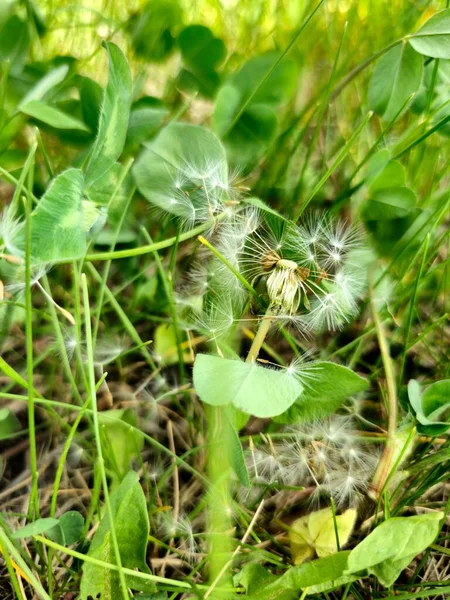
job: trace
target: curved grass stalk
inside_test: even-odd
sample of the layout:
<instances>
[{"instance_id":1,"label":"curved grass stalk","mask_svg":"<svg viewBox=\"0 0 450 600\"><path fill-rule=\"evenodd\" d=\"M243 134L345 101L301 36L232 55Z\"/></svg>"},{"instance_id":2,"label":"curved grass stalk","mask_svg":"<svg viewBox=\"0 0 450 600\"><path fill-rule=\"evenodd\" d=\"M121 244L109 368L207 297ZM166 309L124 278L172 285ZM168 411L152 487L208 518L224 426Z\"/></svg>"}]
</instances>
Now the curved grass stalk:
<instances>
[{"instance_id":1,"label":"curved grass stalk","mask_svg":"<svg viewBox=\"0 0 450 600\"><path fill-rule=\"evenodd\" d=\"M87 359L88 397L90 401L93 419L92 418L98 458L98 463L101 475L106 508L109 520L112 544L115 556L123 600L129 600L129 596L116 533L105 468L100 435L100 429L97 410L97 402L92 339L91 320L89 302L89 298L86 275L83 273L81 277L82 291L85 315L86 346L87 350Z\"/></svg>"},{"instance_id":2,"label":"curved grass stalk","mask_svg":"<svg viewBox=\"0 0 450 600\"><path fill-rule=\"evenodd\" d=\"M163 249L171 247L178 243L194 238L211 228L217 223L224 219L227 213L223 212L219 216L209 220L202 224L178 236L174 236L165 240L158 242L131 249L90 254L86 255L85 262L99 261L133 257L156 252Z\"/></svg>"}]
</instances>

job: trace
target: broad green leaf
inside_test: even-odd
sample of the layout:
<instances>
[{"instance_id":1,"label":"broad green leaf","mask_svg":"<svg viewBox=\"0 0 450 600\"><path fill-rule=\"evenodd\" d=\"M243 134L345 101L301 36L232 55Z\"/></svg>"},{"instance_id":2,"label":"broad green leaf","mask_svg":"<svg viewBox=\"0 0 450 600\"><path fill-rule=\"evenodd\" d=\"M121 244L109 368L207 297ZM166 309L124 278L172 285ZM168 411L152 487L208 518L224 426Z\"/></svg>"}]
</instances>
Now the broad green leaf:
<instances>
[{"instance_id":1,"label":"broad green leaf","mask_svg":"<svg viewBox=\"0 0 450 600\"><path fill-rule=\"evenodd\" d=\"M19 106L19 110L23 113L52 127L59 129L77 130L84 131L89 131L88 127L81 121L52 106L49 105L39 100L32 100Z\"/></svg>"},{"instance_id":2,"label":"broad green leaf","mask_svg":"<svg viewBox=\"0 0 450 600\"><path fill-rule=\"evenodd\" d=\"M20 430L20 423L16 416L10 409L6 408L2 408L0 411L0 440L5 439L16 432Z\"/></svg>"},{"instance_id":3,"label":"broad green leaf","mask_svg":"<svg viewBox=\"0 0 450 600\"><path fill-rule=\"evenodd\" d=\"M131 109L126 143L127 149L135 149L142 143L151 139L163 126L169 115L168 109L163 106L142 106Z\"/></svg>"},{"instance_id":4,"label":"broad green leaf","mask_svg":"<svg viewBox=\"0 0 450 600\"><path fill-rule=\"evenodd\" d=\"M100 422L103 426L101 430L102 441L104 446L107 450L105 453L105 463L106 467L116 481L120 482L125 477L131 466L132 461L138 457L143 447L143 438L140 432L136 429L137 423L137 418L135 412L129 409L125 410L121 409L114 409L112 410L102 411L99 415Z\"/></svg>"},{"instance_id":5,"label":"broad green leaf","mask_svg":"<svg viewBox=\"0 0 450 600\"><path fill-rule=\"evenodd\" d=\"M213 133L204 128L192 125L175 123L164 128L156 138L139 157L133 167L132 171L138 190L149 202L169 213L183 218L195 220L196 215L208 217L226 197L226 190L228 183L228 169L225 150L222 144Z\"/></svg>"},{"instance_id":6,"label":"broad green leaf","mask_svg":"<svg viewBox=\"0 0 450 600\"><path fill-rule=\"evenodd\" d=\"M69 66L66 63L52 70L41 79L31 89L21 101L18 108L21 109L21 107L32 101L41 100L45 95L49 91L64 80L69 70Z\"/></svg>"},{"instance_id":7,"label":"broad green leaf","mask_svg":"<svg viewBox=\"0 0 450 600\"><path fill-rule=\"evenodd\" d=\"M136 54L150 61L158 62L167 58L173 50L175 38L176 30L182 22L182 14L180 3L176 0L150 0L135 17L130 20L128 27L131 37L131 41Z\"/></svg>"},{"instance_id":8,"label":"broad green leaf","mask_svg":"<svg viewBox=\"0 0 450 600\"><path fill-rule=\"evenodd\" d=\"M86 247L86 237L82 205L82 193L84 182L83 176L80 170L71 168L60 174L54 179L31 215L31 257L34 264L78 259L85 254ZM23 252L25 240L24 227L17 236L17 245Z\"/></svg>"},{"instance_id":9,"label":"broad green leaf","mask_svg":"<svg viewBox=\"0 0 450 600\"><path fill-rule=\"evenodd\" d=\"M215 356L199 354L195 360L193 374L195 391L203 401L214 406L225 406L231 404L244 412L263 418L273 417L286 411L301 395L304 388L298 380L283 370L278 371L260 366L258 363L247 363L239 360L227 359Z\"/></svg>"},{"instance_id":10,"label":"broad green leaf","mask_svg":"<svg viewBox=\"0 0 450 600\"><path fill-rule=\"evenodd\" d=\"M84 523L84 517L77 511L68 511L62 515L59 519L59 524L62 531L64 535L65 545L70 545L74 544L80 540L82 534Z\"/></svg>"},{"instance_id":11,"label":"broad green leaf","mask_svg":"<svg viewBox=\"0 0 450 600\"><path fill-rule=\"evenodd\" d=\"M288 591L281 587L277 588L277 583L279 577L271 573L260 564L256 562L250 562L245 565L241 571L234 576L233 580L234 586L241 586L246 591L244 598L251 600L298 600L298 595L297 591ZM267 587L272 584L273 589L267 592Z\"/></svg>"},{"instance_id":12,"label":"broad green leaf","mask_svg":"<svg viewBox=\"0 0 450 600\"><path fill-rule=\"evenodd\" d=\"M53 528L59 525L58 519L52 518L42 518L28 524L22 528L14 532L12 537L19 539L33 536L42 534L47 532Z\"/></svg>"},{"instance_id":13,"label":"broad green leaf","mask_svg":"<svg viewBox=\"0 0 450 600\"><path fill-rule=\"evenodd\" d=\"M178 362L177 339L175 329L172 324L161 324L156 329L154 335L154 347L155 355L160 365L166 366L179 363ZM183 353L183 358L185 363L190 363L192 360L190 352L187 351Z\"/></svg>"},{"instance_id":14,"label":"broad green leaf","mask_svg":"<svg viewBox=\"0 0 450 600\"><path fill-rule=\"evenodd\" d=\"M95 234L102 228L106 221L107 213L106 207L98 206L94 203L88 200L82 200L83 224L83 230L90 234Z\"/></svg>"},{"instance_id":15,"label":"broad green leaf","mask_svg":"<svg viewBox=\"0 0 450 600\"><path fill-rule=\"evenodd\" d=\"M111 496L112 515L122 564L125 568L136 569L148 573L149 569L146 563L146 549L149 532L149 521L145 496L140 485L137 474L131 471L126 475L121 484ZM117 572L84 561L80 592L81 600L88 600L89 596L96 598L98 593L103 600L117 600L121 595L119 577ZM116 563L114 550L111 539L111 526L108 514L105 514L94 536L87 556L114 564ZM133 589L145 591L153 591L155 585L149 581L127 576L127 585Z\"/></svg>"},{"instance_id":16,"label":"broad green leaf","mask_svg":"<svg viewBox=\"0 0 450 600\"><path fill-rule=\"evenodd\" d=\"M290 569L275 582L268 586L268 591L276 587L291 590L303 590L308 589L307 595L329 590L340 586L354 579L344 574L347 565L347 561L350 553L347 551L342 551L319 559L308 562Z\"/></svg>"},{"instance_id":17,"label":"broad green leaf","mask_svg":"<svg viewBox=\"0 0 450 600\"><path fill-rule=\"evenodd\" d=\"M0 59L2 62L10 61L12 73L21 72L23 68L22 62L26 55L30 44L30 37L27 23L14 14L3 24L0 30Z\"/></svg>"},{"instance_id":18,"label":"broad green leaf","mask_svg":"<svg viewBox=\"0 0 450 600\"><path fill-rule=\"evenodd\" d=\"M356 573L364 570L368 570L376 575L382 584L387 587L393 584L407 565L419 554L432 544L439 533L443 514L439 512L435 512L407 517L396 517L386 520L373 531L351 551L348 561L348 573Z\"/></svg>"},{"instance_id":19,"label":"broad green leaf","mask_svg":"<svg viewBox=\"0 0 450 600\"><path fill-rule=\"evenodd\" d=\"M268 74L280 57L279 53L272 52L255 57L251 59L231 78L231 82L240 92L243 103L251 96L265 78L267 78L252 98L250 104L265 104L275 107L288 101L295 92L297 85L298 68L294 60L285 57L276 67L274 71L269 75Z\"/></svg>"},{"instance_id":20,"label":"broad green leaf","mask_svg":"<svg viewBox=\"0 0 450 600\"><path fill-rule=\"evenodd\" d=\"M107 172L94 182L94 184L86 191L86 195L98 211L99 207L103 209L98 216L107 217L108 223L112 225L114 229L123 216L124 208L131 192L132 182L132 178L129 172L124 179L124 167L119 163L115 163ZM96 244L99 237L95 237Z\"/></svg>"},{"instance_id":21,"label":"broad green leaf","mask_svg":"<svg viewBox=\"0 0 450 600\"><path fill-rule=\"evenodd\" d=\"M297 600L302 590L308 595L330 591L355 580L358 576L344 574L350 552L343 551L332 555L305 563L289 569L282 575L278 577L270 573L259 564L255 563L249 563L234 578L235 585L241 585L247 591L248 597L254 600Z\"/></svg>"},{"instance_id":22,"label":"broad green leaf","mask_svg":"<svg viewBox=\"0 0 450 600\"><path fill-rule=\"evenodd\" d=\"M114 44L110 42L103 43L109 55L109 69L108 82L104 92L97 135L86 170L86 181L88 186L93 183L110 169L119 158L123 150L127 133L132 91L132 79L129 65L121 50Z\"/></svg>"},{"instance_id":23,"label":"broad green leaf","mask_svg":"<svg viewBox=\"0 0 450 600\"><path fill-rule=\"evenodd\" d=\"M382 149L384 150L377 151L370 159L367 164L367 170L365 180L366 183L369 183L379 175L390 160L391 154L388 149Z\"/></svg>"},{"instance_id":24,"label":"broad green leaf","mask_svg":"<svg viewBox=\"0 0 450 600\"><path fill-rule=\"evenodd\" d=\"M78 511L68 511L59 518L57 525L46 532L48 537L60 545L71 545L77 542L81 537L84 524L84 518Z\"/></svg>"},{"instance_id":25,"label":"broad green leaf","mask_svg":"<svg viewBox=\"0 0 450 600\"><path fill-rule=\"evenodd\" d=\"M3 1L0 5L0 25L2 25L11 15L14 9L16 8L17 0L3 0Z\"/></svg>"},{"instance_id":26,"label":"broad green leaf","mask_svg":"<svg viewBox=\"0 0 450 600\"><path fill-rule=\"evenodd\" d=\"M395 187L401 187L406 185L406 171L402 164L395 160L391 160L385 164L385 165L372 180L366 180L369 185L369 194L372 195L377 191Z\"/></svg>"},{"instance_id":27,"label":"broad green leaf","mask_svg":"<svg viewBox=\"0 0 450 600\"><path fill-rule=\"evenodd\" d=\"M414 410L417 420L420 424L419 429L422 433L429 435L437 435L446 433L450 426L450 380L444 380L436 382L427 387L422 394L419 384L415 380L411 380L408 384L408 394L410 403Z\"/></svg>"},{"instance_id":28,"label":"broad green leaf","mask_svg":"<svg viewBox=\"0 0 450 600\"><path fill-rule=\"evenodd\" d=\"M230 463L240 482L244 487L249 488L250 486L250 481L247 468L245 462L244 454L237 430L236 423L239 419L239 415L234 408L230 406L225 409L225 416L227 423L229 426L229 431L226 437L229 445L228 450Z\"/></svg>"},{"instance_id":29,"label":"broad green leaf","mask_svg":"<svg viewBox=\"0 0 450 600\"><path fill-rule=\"evenodd\" d=\"M414 35L409 38L410 43L415 50L423 55L435 58L450 59L450 9L446 9L437 13L430 18Z\"/></svg>"},{"instance_id":30,"label":"broad green leaf","mask_svg":"<svg viewBox=\"0 0 450 600\"><path fill-rule=\"evenodd\" d=\"M435 382L426 388L422 397L422 406L425 414L432 420L440 419L442 421L448 422L450 403L450 379Z\"/></svg>"},{"instance_id":31,"label":"broad green leaf","mask_svg":"<svg viewBox=\"0 0 450 600\"><path fill-rule=\"evenodd\" d=\"M95 81L87 77L78 76L77 81L79 89L81 108L83 119L90 129L95 134L97 131L99 122L103 93L103 88Z\"/></svg>"},{"instance_id":32,"label":"broad green leaf","mask_svg":"<svg viewBox=\"0 0 450 600\"><path fill-rule=\"evenodd\" d=\"M184 68L178 73L177 84L180 88L190 91L193 94L198 93L207 98L214 98L221 81L220 75L215 71L204 71Z\"/></svg>"},{"instance_id":33,"label":"broad green leaf","mask_svg":"<svg viewBox=\"0 0 450 600\"><path fill-rule=\"evenodd\" d=\"M219 136L223 136L229 129L235 115L238 111L241 103L241 93L237 87L228 83L219 90L216 98L213 116L213 125L214 129Z\"/></svg>"},{"instance_id":34,"label":"broad green leaf","mask_svg":"<svg viewBox=\"0 0 450 600\"><path fill-rule=\"evenodd\" d=\"M277 124L276 110L278 106L287 102L295 92L298 72L296 63L292 60L284 58L276 67L272 73L270 73L280 56L278 53L268 53L254 58L247 62L238 73L229 79L219 92L217 96L213 119L215 130L221 135L234 162L238 164L252 164L264 151L276 132ZM246 108L230 131L231 125L244 104Z\"/></svg>"},{"instance_id":35,"label":"broad green leaf","mask_svg":"<svg viewBox=\"0 0 450 600\"><path fill-rule=\"evenodd\" d=\"M418 90L422 81L423 58L405 42L394 47L379 60L370 81L368 95L369 107L388 121L392 119L406 102L409 96Z\"/></svg>"},{"instance_id":36,"label":"broad green leaf","mask_svg":"<svg viewBox=\"0 0 450 600\"><path fill-rule=\"evenodd\" d=\"M333 514L331 508L326 508L308 514L295 520L291 525L289 532L289 536L292 556L294 564L297 565L316 554L321 558L338 552ZM347 543L355 525L357 514L354 509L349 509L342 514L336 516L336 526L338 531L340 547L344 547Z\"/></svg>"},{"instance_id":37,"label":"broad green leaf","mask_svg":"<svg viewBox=\"0 0 450 600\"><path fill-rule=\"evenodd\" d=\"M198 71L207 73L215 71L218 66L222 63L226 55L226 47L222 40L215 37L209 28L202 25L190 25L182 30L178 37L178 42L184 62L188 66L196 72Z\"/></svg>"},{"instance_id":38,"label":"broad green leaf","mask_svg":"<svg viewBox=\"0 0 450 600\"><path fill-rule=\"evenodd\" d=\"M253 162L261 155L276 133L277 125L277 116L274 108L267 104L251 104L243 113L233 128L225 137L224 141L234 161L240 164L248 164Z\"/></svg>"},{"instance_id":39,"label":"broad green leaf","mask_svg":"<svg viewBox=\"0 0 450 600\"><path fill-rule=\"evenodd\" d=\"M415 380L410 380L408 383L408 394L410 403L414 410L418 413L423 413L421 405L421 389L419 383Z\"/></svg>"},{"instance_id":40,"label":"broad green leaf","mask_svg":"<svg viewBox=\"0 0 450 600\"><path fill-rule=\"evenodd\" d=\"M313 364L311 371L312 378L309 379L301 396L286 414L276 421L283 422L310 421L334 413L346 399L367 389L368 381L346 367L330 362L318 362Z\"/></svg>"},{"instance_id":41,"label":"broad green leaf","mask_svg":"<svg viewBox=\"0 0 450 600\"><path fill-rule=\"evenodd\" d=\"M379 221L383 221L401 218L407 216L416 207L417 201L416 195L410 188L403 186L394 187L378 189L366 200L362 207L361 212L363 219L368 221L372 220Z\"/></svg>"}]
</instances>

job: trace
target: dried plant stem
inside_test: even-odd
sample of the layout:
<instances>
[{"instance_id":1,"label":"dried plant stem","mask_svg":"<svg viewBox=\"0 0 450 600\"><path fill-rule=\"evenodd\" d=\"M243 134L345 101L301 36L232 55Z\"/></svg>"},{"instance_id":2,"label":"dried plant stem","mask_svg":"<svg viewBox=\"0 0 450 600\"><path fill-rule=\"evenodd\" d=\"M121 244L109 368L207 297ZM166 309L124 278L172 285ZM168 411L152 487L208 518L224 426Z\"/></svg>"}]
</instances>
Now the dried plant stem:
<instances>
[{"instance_id":1,"label":"dried plant stem","mask_svg":"<svg viewBox=\"0 0 450 600\"><path fill-rule=\"evenodd\" d=\"M370 298L371 308L386 379L387 403L388 426L387 435L387 441L377 469L374 476L371 486L371 494L375 499L379 498L391 470L396 446L397 416L397 397L394 367L388 346L386 332L379 316L374 296L374 291L372 286L370 286Z\"/></svg>"},{"instance_id":2,"label":"dried plant stem","mask_svg":"<svg viewBox=\"0 0 450 600\"><path fill-rule=\"evenodd\" d=\"M257 332L254 338L250 349L245 362L254 362L257 358L266 337L270 328L276 317L276 315L273 309L270 305L260 324Z\"/></svg>"}]
</instances>

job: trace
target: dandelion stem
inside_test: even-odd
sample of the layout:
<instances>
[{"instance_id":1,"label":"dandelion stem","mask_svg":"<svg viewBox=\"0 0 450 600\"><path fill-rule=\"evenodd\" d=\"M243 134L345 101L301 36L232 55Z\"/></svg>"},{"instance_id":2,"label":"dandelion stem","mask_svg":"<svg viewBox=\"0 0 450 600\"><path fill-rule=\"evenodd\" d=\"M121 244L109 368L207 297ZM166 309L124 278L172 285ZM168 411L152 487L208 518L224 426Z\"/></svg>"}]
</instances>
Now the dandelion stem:
<instances>
[{"instance_id":1,"label":"dandelion stem","mask_svg":"<svg viewBox=\"0 0 450 600\"><path fill-rule=\"evenodd\" d=\"M378 313L373 287L370 284L370 300L373 318L377 336L386 379L387 395L388 431L387 441L381 458L373 479L371 488L376 499L383 488L390 471L395 452L396 442L397 418L397 397L394 368L392 359L390 354L385 330Z\"/></svg>"},{"instance_id":2,"label":"dandelion stem","mask_svg":"<svg viewBox=\"0 0 450 600\"><path fill-rule=\"evenodd\" d=\"M239 553L241 549L243 544L245 544L252 531L257 520L263 508L264 504L264 499L262 499L247 529L243 537L238 545L234 551L229 561L225 564L212 583L204 596L204 600L206 600L211 594L228 568L230 567L235 556Z\"/></svg>"},{"instance_id":3,"label":"dandelion stem","mask_svg":"<svg viewBox=\"0 0 450 600\"><path fill-rule=\"evenodd\" d=\"M276 317L274 312L272 306L269 306L260 324L257 332L254 338L250 349L245 362L255 362L258 356L262 346L270 328Z\"/></svg>"}]
</instances>

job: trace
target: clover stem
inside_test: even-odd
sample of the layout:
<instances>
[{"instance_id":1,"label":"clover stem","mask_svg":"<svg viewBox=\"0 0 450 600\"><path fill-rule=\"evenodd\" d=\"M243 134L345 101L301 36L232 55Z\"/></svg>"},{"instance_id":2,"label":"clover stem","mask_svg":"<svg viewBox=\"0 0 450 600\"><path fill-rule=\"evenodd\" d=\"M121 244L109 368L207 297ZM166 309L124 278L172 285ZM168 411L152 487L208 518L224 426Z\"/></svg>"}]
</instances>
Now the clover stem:
<instances>
[{"instance_id":1,"label":"clover stem","mask_svg":"<svg viewBox=\"0 0 450 600\"><path fill-rule=\"evenodd\" d=\"M276 312L274 309L273 305L270 305L267 310L261 322L254 338L246 359L246 362L255 362L258 356L265 339L272 324L276 317Z\"/></svg>"}]
</instances>

